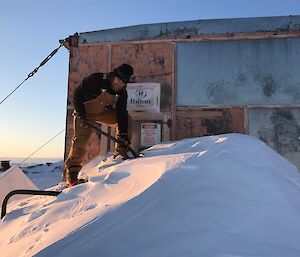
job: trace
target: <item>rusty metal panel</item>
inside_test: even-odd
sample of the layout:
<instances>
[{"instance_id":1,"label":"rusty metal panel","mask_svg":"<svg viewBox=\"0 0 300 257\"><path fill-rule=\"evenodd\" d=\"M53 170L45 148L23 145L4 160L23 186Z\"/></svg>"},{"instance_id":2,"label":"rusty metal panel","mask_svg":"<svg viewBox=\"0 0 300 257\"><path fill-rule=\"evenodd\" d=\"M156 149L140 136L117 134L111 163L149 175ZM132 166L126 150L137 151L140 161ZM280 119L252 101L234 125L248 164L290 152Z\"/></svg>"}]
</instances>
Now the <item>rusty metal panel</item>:
<instances>
[{"instance_id":1,"label":"rusty metal panel","mask_svg":"<svg viewBox=\"0 0 300 257\"><path fill-rule=\"evenodd\" d=\"M241 133L245 133L244 120L244 108L225 108L223 109L202 109L192 110L194 109L178 110L176 111L175 122L175 140L186 138L227 133L237 132Z\"/></svg>"},{"instance_id":2,"label":"rusty metal panel","mask_svg":"<svg viewBox=\"0 0 300 257\"><path fill-rule=\"evenodd\" d=\"M134 68L134 80L137 82L157 82L161 84L161 112L171 111L172 93L174 47L172 43L142 44L123 44L111 46L111 54L109 47L105 45L83 46L71 49L70 68L69 81L68 102L69 110L67 116L66 150L65 155L69 151L71 140L73 134L72 119L72 103L73 91L80 83L85 76L91 73L99 71L104 72L108 72L123 63L130 63ZM87 147L87 151L86 160L89 160L100 153L100 143L96 134L93 134Z\"/></svg>"},{"instance_id":3,"label":"rusty metal panel","mask_svg":"<svg viewBox=\"0 0 300 257\"><path fill-rule=\"evenodd\" d=\"M65 153L65 158L69 151L71 145L71 141L73 136L73 119L72 115L73 111L73 104L72 102L74 89L80 84L84 77L92 73L97 72L108 72L108 59L109 55L108 46L96 45L94 46L82 46L71 48L70 56L69 71L68 94L68 102L67 100L68 108L66 122L66 130ZM86 160L89 160L98 155L100 151L100 140L98 136L94 133L93 133L88 144L87 149Z\"/></svg>"},{"instance_id":4,"label":"rusty metal panel","mask_svg":"<svg viewBox=\"0 0 300 257\"><path fill-rule=\"evenodd\" d=\"M97 72L108 72L108 47L101 45L96 45L94 46L82 46L71 48L70 56L69 71L69 76L68 99L68 105L72 105L72 101L73 93L74 89L80 84L84 77L92 73Z\"/></svg>"},{"instance_id":5,"label":"rusty metal panel","mask_svg":"<svg viewBox=\"0 0 300 257\"><path fill-rule=\"evenodd\" d=\"M177 71L177 106L225 105L244 105L259 104L263 105L274 104L300 104L300 74L298 70L300 65L300 38L288 38L284 39L227 41L201 42L191 42L177 43L176 55Z\"/></svg>"},{"instance_id":6,"label":"rusty metal panel","mask_svg":"<svg viewBox=\"0 0 300 257\"><path fill-rule=\"evenodd\" d=\"M221 108L220 105L248 105L255 104L262 105L277 104L296 105L300 103L300 77L298 70L300 58L300 16L286 17L249 18L241 19L203 20L142 25L84 33L80 33L75 45L69 44L70 50L70 60L65 154L68 153L73 133L72 122L72 104L73 92L85 76L96 71L108 72L124 62L131 64L135 69L134 78L136 82L158 82L162 85L161 98L161 111L175 116L175 107L174 101L177 93L177 106L191 106L195 109L178 109L171 130L173 132L172 139L232 132L238 132L245 133L246 129L244 125L244 108ZM99 154L100 145L98 137L95 133L89 142L86 159L89 160ZM203 36L202 40L222 40L227 37L233 41L177 42L177 49L171 40L196 40ZM257 34L264 38L268 38L272 35L286 37L281 39L274 39L247 40L247 34ZM195 108L204 105L214 105L218 109L206 108ZM253 122L249 122L253 133ZM134 42L124 42L129 40L137 40ZM175 93L175 82L178 88ZM104 42L108 45L98 44ZM177 64L175 68L175 57Z\"/></svg>"},{"instance_id":7,"label":"rusty metal panel","mask_svg":"<svg viewBox=\"0 0 300 257\"><path fill-rule=\"evenodd\" d=\"M123 44L117 45L112 45L112 69L123 63L128 63L134 67L134 75L133 79L137 82L153 82L161 84L161 112L171 112L172 105L173 75L173 69L174 47L171 42L158 43Z\"/></svg>"},{"instance_id":8,"label":"rusty metal panel","mask_svg":"<svg viewBox=\"0 0 300 257\"><path fill-rule=\"evenodd\" d=\"M105 42L118 42L130 40L134 40L161 39L173 37L191 37L206 34L228 34L244 32L252 33L257 32L266 32L270 31L274 32L291 31L300 30L300 16L283 16L281 17L268 17L224 19L200 20L175 22L152 24L140 25L118 28L97 31L82 33L79 34L79 44L89 44Z\"/></svg>"},{"instance_id":9,"label":"rusty metal panel","mask_svg":"<svg viewBox=\"0 0 300 257\"><path fill-rule=\"evenodd\" d=\"M259 138L271 147L276 151L281 154L288 159L297 166L300 171L300 108L276 108L264 109L256 108L248 110L249 128L249 134Z\"/></svg>"}]
</instances>

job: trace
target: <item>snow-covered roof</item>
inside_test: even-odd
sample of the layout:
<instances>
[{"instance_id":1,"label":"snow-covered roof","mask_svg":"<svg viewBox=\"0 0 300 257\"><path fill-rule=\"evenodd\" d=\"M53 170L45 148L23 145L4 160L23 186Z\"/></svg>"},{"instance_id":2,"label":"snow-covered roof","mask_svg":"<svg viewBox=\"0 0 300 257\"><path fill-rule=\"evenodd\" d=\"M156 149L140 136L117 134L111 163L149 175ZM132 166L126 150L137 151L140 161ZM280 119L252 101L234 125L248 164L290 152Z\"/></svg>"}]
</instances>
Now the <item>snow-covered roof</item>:
<instances>
[{"instance_id":1,"label":"snow-covered roof","mask_svg":"<svg viewBox=\"0 0 300 257\"><path fill-rule=\"evenodd\" d=\"M130 257L135 256L213 256L223 257L246 256L283 257L298 256L300 251L300 178L298 169L261 141L253 137L239 134L226 134L215 136L186 139L174 142L163 143L146 150L143 157L118 163L110 156L106 161L99 157L84 166L82 176L89 176L89 182L65 190L57 197L34 197L11 204L7 215L0 224L0 238L1 256L59 256L114 256ZM51 189L58 189L59 185Z\"/></svg>"}]
</instances>

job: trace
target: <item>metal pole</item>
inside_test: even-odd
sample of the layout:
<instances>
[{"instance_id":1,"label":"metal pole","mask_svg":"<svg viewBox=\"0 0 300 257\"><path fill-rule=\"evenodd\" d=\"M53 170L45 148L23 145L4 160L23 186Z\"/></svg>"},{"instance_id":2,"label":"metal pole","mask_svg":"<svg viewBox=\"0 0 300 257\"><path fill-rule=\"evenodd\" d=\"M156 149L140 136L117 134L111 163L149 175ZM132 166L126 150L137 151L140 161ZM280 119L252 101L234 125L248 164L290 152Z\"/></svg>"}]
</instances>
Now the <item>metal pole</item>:
<instances>
[{"instance_id":1,"label":"metal pole","mask_svg":"<svg viewBox=\"0 0 300 257\"><path fill-rule=\"evenodd\" d=\"M118 139L103 131L101 129L87 121L85 121L85 124L90 127L94 129L100 133L101 134L107 137L115 142L120 143L118 144L123 144L123 142L118 140ZM129 145L128 151L131 152L134 158L138 157L138 155Z\"/></svg>"},{"instance_id":2,"label":"metal pole","mask_svg":"<svg viewBox=\"0 0 300 257\"><path fill-rule=\"evenodd\" d=\"M60 194L62 192L60 191L52 191L34 190L27 190L19 189L21 190L17 190L11 191L11 192L7 194L2 203L1 214L1 219L6 215L7 205L9 198L13 196L13 195L20 194L38 195L56 196Z\"/></svg>"}]
</instances>

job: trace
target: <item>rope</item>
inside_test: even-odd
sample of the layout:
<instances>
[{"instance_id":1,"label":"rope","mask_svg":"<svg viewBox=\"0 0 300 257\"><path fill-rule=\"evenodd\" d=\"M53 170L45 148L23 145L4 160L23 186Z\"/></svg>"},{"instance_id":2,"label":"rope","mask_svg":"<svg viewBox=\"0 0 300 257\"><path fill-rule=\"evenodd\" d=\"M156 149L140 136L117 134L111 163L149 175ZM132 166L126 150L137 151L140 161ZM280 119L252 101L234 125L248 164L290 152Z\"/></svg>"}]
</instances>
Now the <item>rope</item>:
<instances>
[{"instance_id":1,"label":"rope","mask_svg":"<svg viewBox=\"0 0 300 257\"><path fill-rule=\"evenodd\" d=\"M27 78L23 81L11 92L2 100L1 99L0 105L12 95L22 84L36 73L38 73L37 72L41 66L45 65L57 52L63 45L61 42L60 46L55 49L40 63L38 67L28 74ZM52 138L49 140L35 151L22 161L21 163L17 164L15 168L18 167L32 156L44 147L58 136L63 132L66 130L64 129L61 131Z\"/></svg>"},{"instance_id":2,"label":"rope","mask_svg":"<svg viewBox=\"0 0 300 257\"><path fill-rule=\"evenodd\" d=\"M38 71L40 67L47 63L56 53L60 48L63 45L61 44L60 46L52 51L40 64L40 65L31 72L28 75L26 79L25 78L23 82L22 82L10 93L2 100L1 99L0 105L14 93L24 82L34 75Z\"/></svg>"},{"instance_id":3,"label":"rope","mask_svg":"<svg viewBox=\"0 0 300 257\"><path fill-rule=\"evenodd\" d=\"M32 156L48 144L57 137L63 132L66 130L64 129L62 130L53 137L40 147L32 153L27 157L20 163L17 165L18 167Z\"/></svg>"},{"instance_id":4,"label":"rope","mask_svg":"<svg viewBox=\"0 0 300 257\"><path fill-rule=\"evenodd\" d=\"M18 86L8 95L3 99L0 103L1 104L15 92L27 79L26 79Z\"/></svg>"},{"instance_id":5,"label":"rope","mask_svg":"<svg viewBox=\"0 0 300 257\"><path fill-rule=\"evenodd\" d=\"M21 163L22 164L32 156L48 144L57 137L63 132L66 130L64 129L62 130L53 137L40 147L32 153L21 162L19 163L15 166L14 167L12 170L16 169L14 168L20 167ZM2 178L6 176L7 174L8 176L8 173L6 174L4 173Z\"/></svg>"}]
</instances>

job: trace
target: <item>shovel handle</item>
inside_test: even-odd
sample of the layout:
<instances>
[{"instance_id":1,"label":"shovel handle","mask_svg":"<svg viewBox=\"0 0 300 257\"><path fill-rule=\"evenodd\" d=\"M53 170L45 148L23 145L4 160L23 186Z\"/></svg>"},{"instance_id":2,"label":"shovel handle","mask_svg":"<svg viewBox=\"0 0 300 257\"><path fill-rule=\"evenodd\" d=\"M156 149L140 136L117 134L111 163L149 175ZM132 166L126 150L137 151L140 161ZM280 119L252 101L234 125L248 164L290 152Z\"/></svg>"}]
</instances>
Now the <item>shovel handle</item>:
<instances>
[{"instance_id":1,"label":"shovel handle","mask_svg":"<svg viewBox=\"0 0 300 257\"><path fill-rule=\"evenodd\" d=\"M117 143L121 144L122 146L123 144L123 142L114 137L107 133L103 131L99 128L93 124L87 121L85 121L84 124L91 128L95 129L96 131L110 139ZM129 146L128 150L134 157L134 158L138 157L138 154Z\"/></svg>"}]
</instances>

